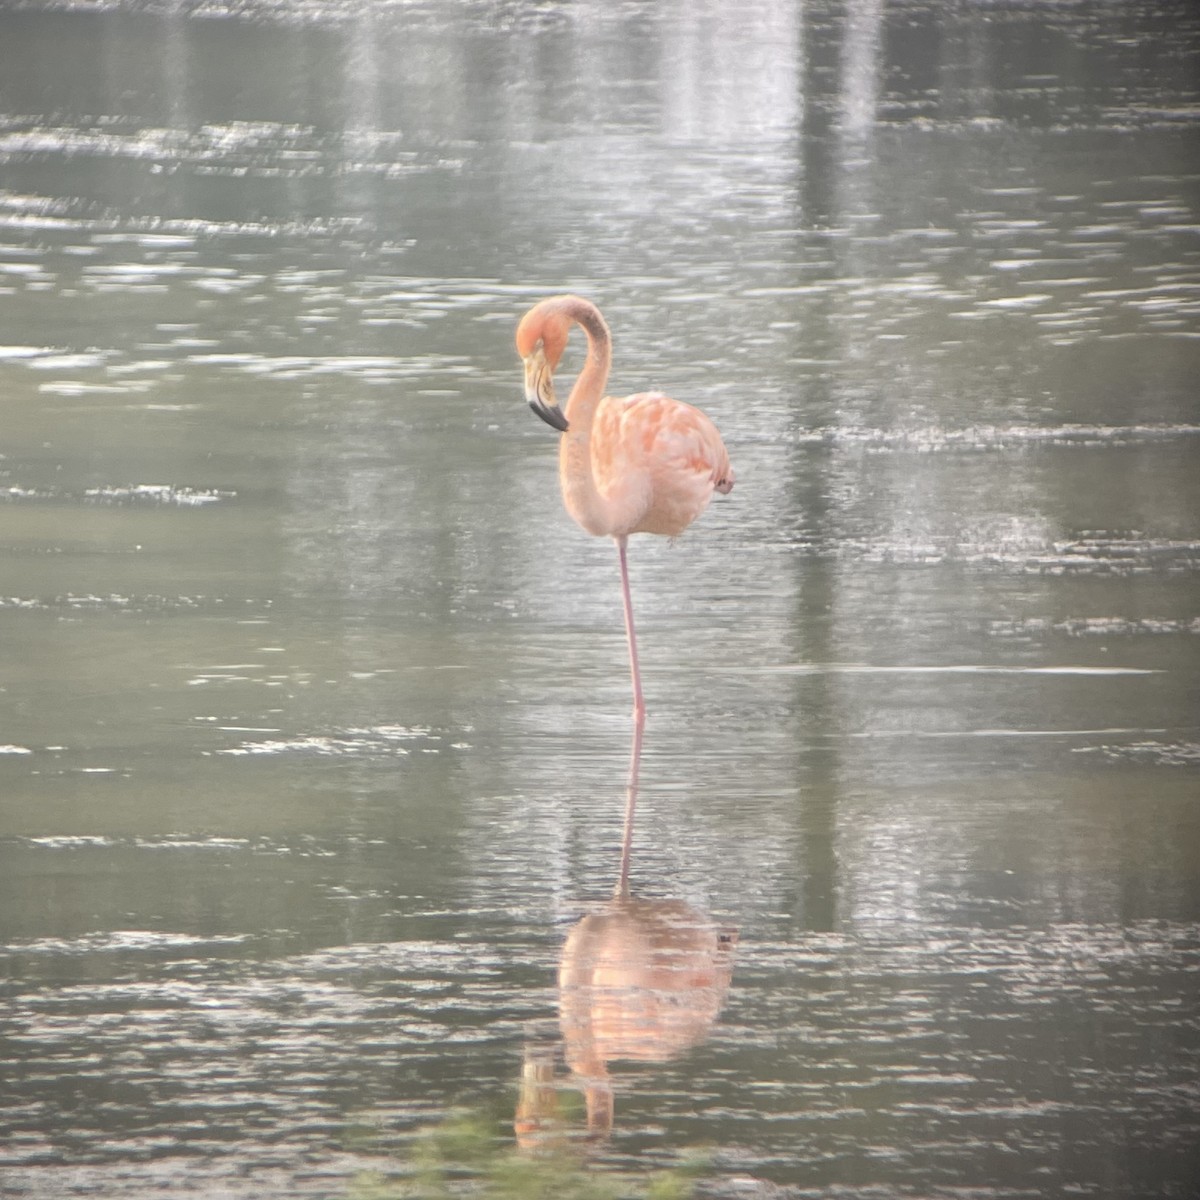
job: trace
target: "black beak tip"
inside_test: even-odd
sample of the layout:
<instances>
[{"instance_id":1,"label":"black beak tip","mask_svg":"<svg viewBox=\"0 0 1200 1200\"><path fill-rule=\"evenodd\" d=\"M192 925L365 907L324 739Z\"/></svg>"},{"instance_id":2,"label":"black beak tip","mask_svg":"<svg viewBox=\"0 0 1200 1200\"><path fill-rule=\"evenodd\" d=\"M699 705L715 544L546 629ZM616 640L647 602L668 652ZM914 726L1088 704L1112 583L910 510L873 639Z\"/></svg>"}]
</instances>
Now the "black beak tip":
<instances>
[{"instance_id":1,"label":"black beak tip","mask_svg":"<svg viewBox=\"0 0 1200 1200\"><path fill-rule=\"evenodd\" d=\"M562 433L568 432L569 424L565 416L559 408L551 408L537 401L530 400L529 405L532 411L553 428Z\"/></svg>"}]
</instances>

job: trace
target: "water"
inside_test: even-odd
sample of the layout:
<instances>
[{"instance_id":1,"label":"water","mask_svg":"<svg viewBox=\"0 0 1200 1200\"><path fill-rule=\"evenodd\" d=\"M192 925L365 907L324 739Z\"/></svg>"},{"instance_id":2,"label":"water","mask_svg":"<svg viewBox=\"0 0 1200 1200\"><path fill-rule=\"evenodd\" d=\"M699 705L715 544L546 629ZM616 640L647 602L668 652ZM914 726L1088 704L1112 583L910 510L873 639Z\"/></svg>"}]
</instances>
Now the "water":
<instances>
[{"instance_id":1,"label":"water","mask_svg":"<svg viewBox=\"0 0 1200 1200\"><path fill-rule=\"evenodd\" d=\"M557 984L573 928L627 927L614 909L631 729L615 552L572 526L556 494L554 436L523 407L513 327L536 298L570 288L599 302L615 334L614 392L661 387L706 409L725 433L739 481L678 544L639 538L630 547L649 709L630 880L659 950L693 964L675 1002L694 1022L652 1045L610 1042L609 1093L591 1091L595 1170L657 1171L704 1147L713 1195L1190 1195L1200 1174L1200 720L1200 322L1198 18L1187 4L744 4L435 4L48 4L0 13L0 1192L17 1197L346 1197L363 1170L404 1171L414 1132L460 1107L516 1109L523 1069L583 1133L577 997ZM634 975L633 1012L676 975Z\"/></svg>"}]
</instances>

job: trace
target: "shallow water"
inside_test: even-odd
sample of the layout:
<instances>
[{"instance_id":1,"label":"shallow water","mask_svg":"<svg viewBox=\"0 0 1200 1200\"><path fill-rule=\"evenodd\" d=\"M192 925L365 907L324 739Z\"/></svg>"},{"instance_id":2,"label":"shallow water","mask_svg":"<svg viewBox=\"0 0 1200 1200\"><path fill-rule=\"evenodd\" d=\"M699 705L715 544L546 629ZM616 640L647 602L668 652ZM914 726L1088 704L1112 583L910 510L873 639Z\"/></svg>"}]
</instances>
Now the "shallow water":
<instances>
[{"instance_id":1,"label":"shallow water","mask_svg":"<svg viewBox=\"0 0 1200 1200\"><path fill-rule=\"evenodd\" d=\"M606 909L618 867L631 732L615 553L571 524L556 493L554 436L523 405L514 323L537 297L570 288L596 298L615 332L614 392L660 387L709 411L726 436L739 481L678 543L636 538L630 548L649 708L631 865L633 894L736 938L729 986L707 994L703 1033L665 1059L614 1060L612 1135L592 1150L599 1170L661 1169L704 1147L714 1195L1188 1195L1200 1171L1200 717L1200 132L1200 24L1188 5L894 4L708 4L49 4L0 13L0 1177L6 1197L343 1197L363 1170L403 1171L413 1132L459 1107L514 1106L531 1044L577 1092L557 1025L559 965L572 927Z\"/></svg>"}]
</instances>

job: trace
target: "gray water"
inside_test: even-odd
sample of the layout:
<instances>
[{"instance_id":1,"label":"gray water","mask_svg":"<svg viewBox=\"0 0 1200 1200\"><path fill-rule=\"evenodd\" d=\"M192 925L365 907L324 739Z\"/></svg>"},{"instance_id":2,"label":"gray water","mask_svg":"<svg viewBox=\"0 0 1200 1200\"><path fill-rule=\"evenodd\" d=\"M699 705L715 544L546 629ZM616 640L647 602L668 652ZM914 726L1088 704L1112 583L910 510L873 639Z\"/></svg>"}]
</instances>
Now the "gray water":
<instances>
[{"instance_id":1,"label":"gray water","mask_svg":"<svg viewBox=\"0 0 1200 1200\"><path fill-rule=\"evenodd\" d=\"M1200 1175L1200 19L1187 3L676 3L78 2L0 10L0 1192L6 1197L345 1197L364 1169L403 1174L414 1132L461 1108L513 1110L531 1044L582 1133L582 1089L557 1026L559 959L580 920L613 918L631 729L616 554L567 519L557 493L555 435L524 408L514 323L540 296L573 289L597 300L615 333L614 393L660 387L707 410L723 431L739 480L678 543L635 537L630 547L648 710L630 877L637 901L726 939L686 1037L638 1052L613 1043L611 1133L590 1145L594 1171L655 1172L702 1149L706 1195L731 1196L1187 1196Z\"/></svg>"}]
</instances>

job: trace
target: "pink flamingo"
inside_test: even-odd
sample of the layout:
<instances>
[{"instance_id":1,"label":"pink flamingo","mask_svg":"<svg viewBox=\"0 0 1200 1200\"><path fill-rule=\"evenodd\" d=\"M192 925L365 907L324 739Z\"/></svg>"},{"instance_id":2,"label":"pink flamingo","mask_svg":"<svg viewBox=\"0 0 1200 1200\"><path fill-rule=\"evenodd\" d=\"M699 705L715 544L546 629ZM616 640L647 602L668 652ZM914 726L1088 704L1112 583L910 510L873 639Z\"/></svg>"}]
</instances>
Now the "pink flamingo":
<instances>
[{"instance_id":1,"label":"pink flamingo","mask_svg":"<svg viewBox=\"0 0 1200 1200\"><path fill-rule=\"evenodd\" d=\"M678 537L707 506L714 491L729 493L736 477L715 424L700 410L655 391L619 398L603 396L611 362L611 340L607 324L594 304L578 296L564 295L543 300L525 314L516 330L516 347L524 362L526 400L541 418L564 435L560 444L560 481L566 510L588 534L613 537L618 547L634 701L634 720L640 728L646 713L640 677L627 562L628 535L643 532ZM557 405L552 378L574 324L582 326L589 345L586 360L563 410Z\"/></svg>"}]
</instances>

